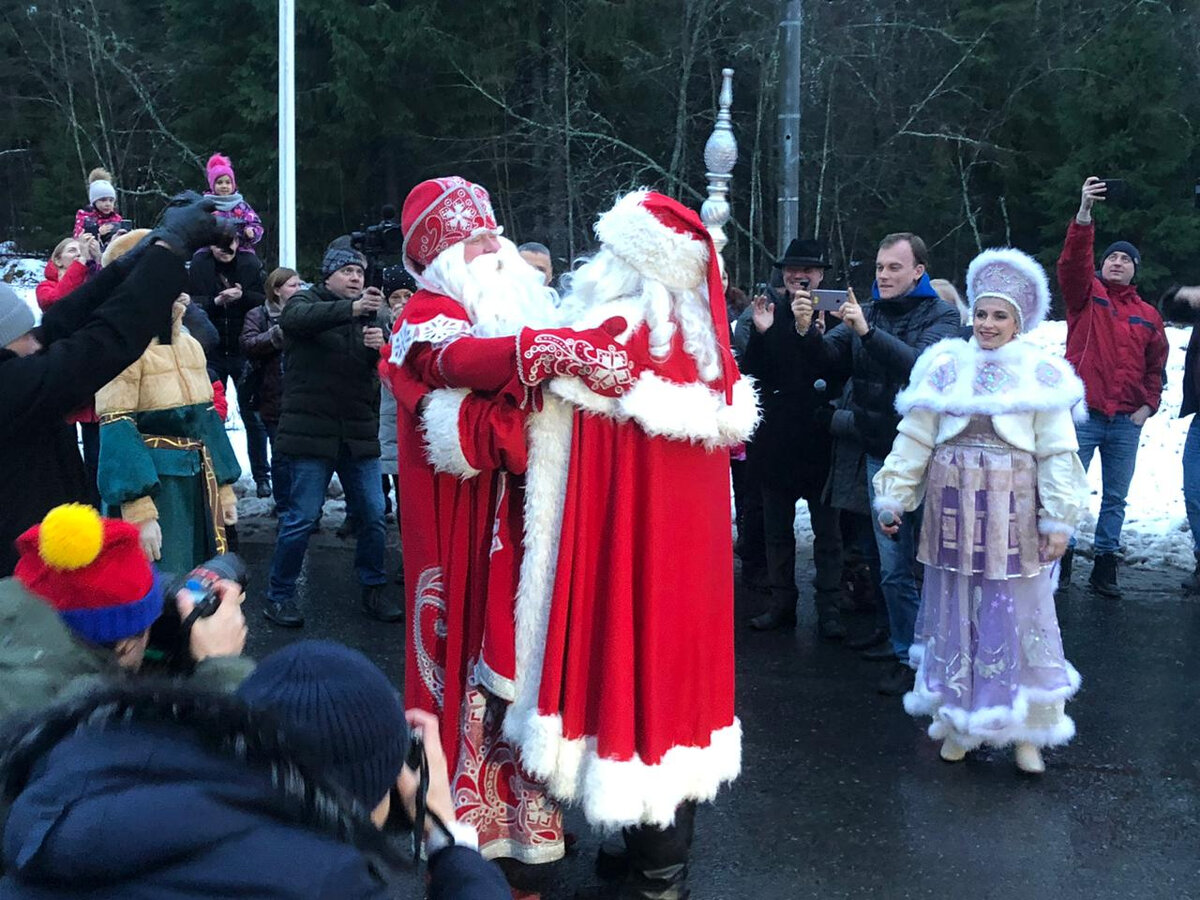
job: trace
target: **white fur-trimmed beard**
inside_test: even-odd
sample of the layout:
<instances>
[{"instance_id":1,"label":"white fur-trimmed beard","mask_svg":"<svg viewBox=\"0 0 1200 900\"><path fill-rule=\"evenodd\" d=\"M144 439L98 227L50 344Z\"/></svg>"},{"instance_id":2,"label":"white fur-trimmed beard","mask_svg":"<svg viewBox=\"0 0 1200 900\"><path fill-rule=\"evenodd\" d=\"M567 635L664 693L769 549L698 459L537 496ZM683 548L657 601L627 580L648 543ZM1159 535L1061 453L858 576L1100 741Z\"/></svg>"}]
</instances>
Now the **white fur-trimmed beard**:
<instances>
[{"instance_id":1,"label":"white fur-trimmed beard","mask_svg":"<svg viewBox=\"0 0 1200 900\"><path fill-rule=\"evenodd\" d=\"M464 261L465 244L460 242L449 247L435 258L416 279L421 287L446 295L462 303L473 325L472 333L481 337L512 336L525 327L550 327L559 323L559 316L552 291L543 285L543 275L522 259L511 241L498 236L499 252L479 255L469 264Z\"/></svg>"},{"instance_id":2,"label":"white fur-trimmed beard","mask_svg":"<svg viewBox=\"0 0 1200 900\"><path fill-rule=\"evenodd\" d=\"M677 327L681 329L684 349L695 362L701 378L705 381L713 381L721 375L721 362L705 285L692 289L671 291L663 283L643 275L609 249L602 247L598 253L565 278L569 291L563 302L563 314L569 317L595 306L620 301L631 303L644 312L644 320L650 329L650 351L658 359L666 359Z\"/></svg>"}]
</instances>

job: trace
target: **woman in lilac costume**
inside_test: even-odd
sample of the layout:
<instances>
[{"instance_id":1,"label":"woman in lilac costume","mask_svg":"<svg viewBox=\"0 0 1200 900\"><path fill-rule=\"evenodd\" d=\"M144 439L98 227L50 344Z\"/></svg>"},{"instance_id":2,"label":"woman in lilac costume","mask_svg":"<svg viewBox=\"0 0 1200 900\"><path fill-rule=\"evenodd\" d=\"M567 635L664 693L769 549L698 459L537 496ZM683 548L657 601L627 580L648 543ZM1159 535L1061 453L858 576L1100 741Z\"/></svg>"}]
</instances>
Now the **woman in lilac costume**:
<instances>
[{"instance_id":1,"label":"woman in lilac costume","mask_svg":"<svg viewBox=\"0 0 1200 900\"><path fill-rule=\"evenodd\" d=\"M910 657L917 670L914 689L903 698L906 711L915 716L931 715L930 737L942 740L941 757L953 763L979 745L1016 746L1016 763L1024 772L1044 772L1040 748L1069 742L1076 728L1063 707L1079 688L1080 676L1065 658L1053 600L1058 564L1086 502L1089 487L1078 457L1072 413L1085 415L1083 384L1068 363L1018 339L1041 322L1050 303L1046 276L1039 263L1015 249L986 250L971 263L966 279L974 336L968 341L950 339L930 347L916 362L908 387L897 396L896 407L903 417L893 449L874 481L881 530L891 535L903 514L925 504L918 558L926 567L921 607Z\"/></svg>"}]
</instances>

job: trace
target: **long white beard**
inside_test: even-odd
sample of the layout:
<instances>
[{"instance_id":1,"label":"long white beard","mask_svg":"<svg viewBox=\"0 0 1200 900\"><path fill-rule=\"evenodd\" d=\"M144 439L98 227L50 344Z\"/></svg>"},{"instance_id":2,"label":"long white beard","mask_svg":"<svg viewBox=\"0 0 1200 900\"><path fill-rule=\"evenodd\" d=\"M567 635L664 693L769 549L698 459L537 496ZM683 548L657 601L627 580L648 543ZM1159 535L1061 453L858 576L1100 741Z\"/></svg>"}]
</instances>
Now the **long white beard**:
<instances>
[{"instance_id":1,"label":"long white beard","mask_svg":"<svg viewBox=\"0 0 1200 900\"><path fill-rule=\"evenodd\" d=\"M416 279L421 286L453 298L463 304L473 325L472 333L479 337L513 336L525 327L552 327L560 323L554 292L544 286L542 275L522 259L511 241L499 237L500 252L478 256L470 264L464 261L465 245L460 242L442 252Z\"/></svg>"},{"instance_id":2,"label":"long white beard","mask_svg":"<svg viewBox=\"0 0 1200 900\"><path fill-rule=\"evenodd\" d=\"M650 351L657 359L666 359L677 329L681 330L684 349L696 364L701 379L713 382L721 373L721 360L705 287L672 291L660 282L646 277L607 248L602 248L594 257L566 277L569 292L562 302L563 312L570 322L587 316L587 311L595 307L620 301L637 309L650 329Z\"/></svg>"}]
</instances>

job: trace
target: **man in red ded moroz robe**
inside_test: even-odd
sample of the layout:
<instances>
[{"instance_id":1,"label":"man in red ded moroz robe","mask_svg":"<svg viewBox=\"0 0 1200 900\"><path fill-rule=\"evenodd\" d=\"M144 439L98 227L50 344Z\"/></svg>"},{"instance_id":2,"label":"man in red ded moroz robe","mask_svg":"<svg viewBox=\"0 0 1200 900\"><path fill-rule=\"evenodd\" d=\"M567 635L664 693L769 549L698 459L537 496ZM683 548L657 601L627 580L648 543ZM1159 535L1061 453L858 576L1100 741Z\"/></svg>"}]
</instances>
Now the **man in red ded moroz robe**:
<instances>
[{"instance_id":1,"label":"man in red ded moroz robe","mask_svg":"<svg viewBox=\"0 0 1200 900\"><path fill-rule=\"evenodd\" d=\"M684 898L695 805L714 798L720 785L740 773L741 727L734 713L734 650L729 448L746 440L758 421L757 396L749 381L740 377L730 351L719 263L710 237L694 212L657 193L640 191L625 196L596 223L600 252L573 273L563 310L578 328L623 318L628 327L616 337L629 358L633 381L599 393L565 366L543 389L544 410L528 421L529 457L526 484L525 548L516 612L516 695L505 721L505 732L520 750L522 762L560 800L578 802L594 826L625 829L628 868L621 897ZM527 354L555 337L542 336L522 350Z\"/></svg>"},{"instance_id":2,"label":"man in red ded moroz robe","mask_svg":"<svg viewBox=\"0 0 1200 900\"><path fill-rule=\"evenodd\" d=\"M460 177L429 179L413 189L403 205L404 261L420 286L397 321L381 369L397 399L399 488L407 605L405 703L438 714L459 817L478 829L482 854L539 864L560 858L564 852L561 810L528 775L501 729L507 702L515 696L514 604L522 555L526 423L540 401L539 383L573 363L573 356L559 361L563 343L605 356L595 368L604 382L627 383L632 378L608 331L544 330L558 315L539 273L522 260L511 242L501 237L486 190ZM518 377L518 353L529 348L528 365L539 371ZM533 348L541 337L559 342Z\"/></svg>"}]
</instances>

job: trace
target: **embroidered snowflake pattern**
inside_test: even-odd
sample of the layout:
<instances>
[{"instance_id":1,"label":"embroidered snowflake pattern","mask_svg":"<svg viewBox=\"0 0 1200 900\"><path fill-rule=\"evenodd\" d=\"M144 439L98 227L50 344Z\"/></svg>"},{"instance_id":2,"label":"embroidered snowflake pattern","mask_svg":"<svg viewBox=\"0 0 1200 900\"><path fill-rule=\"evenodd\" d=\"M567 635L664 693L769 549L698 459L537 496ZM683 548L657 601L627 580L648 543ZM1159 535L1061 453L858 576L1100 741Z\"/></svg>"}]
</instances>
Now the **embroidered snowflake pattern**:
<instances>
[{"instance_id":1,"label":"embroidered snowflake pattern","mask_svg":"<svg viewBox=\"0 0 1200 900\"><path fill-rule=\"evenodd\" d=\"M944 393L957 381L957 368L954 358L948 358L931 372L928 378L929 384L940 393Z\"/></svg>"},{"instance_id":2,"label":"embroidered snowflake pattern","mask_svg":"<svg viewBox=\"0 0 1200 900\"><path fill-rule=\"evenodd\" d=\"M1015 383L1016 379L1014 375L997 362L989 361L980 366L976 373L974 385L974 394L994 394L1004 391Z\"/></svg>"},{"instance_id":3,"label":"embroidered snowflake pattern","mask_svg":"<svg viewBox=\"0 0 1200 900\"><path fill-rule=\"evenodd\" d=\"M1047 362L1043 361L1038 364L1035 370L1035 375L1038 382L1043 385L1049 387L1056 387L1061 382L1063 377L1061 372L1054 366Z\"/></svg>"},{"instance_id":4,"label":"embroidered snowflake pattern","mask_svg":"<svg viewBox=\"0 0 1200 900\"><path fill-rule=\"evenodd\" d=\"M440 212L441 217L449 227L459 231L466 230L473 224L475 217L475 210L463 201L459 200L443 208Z\"/></svg>"}]
</instances>

